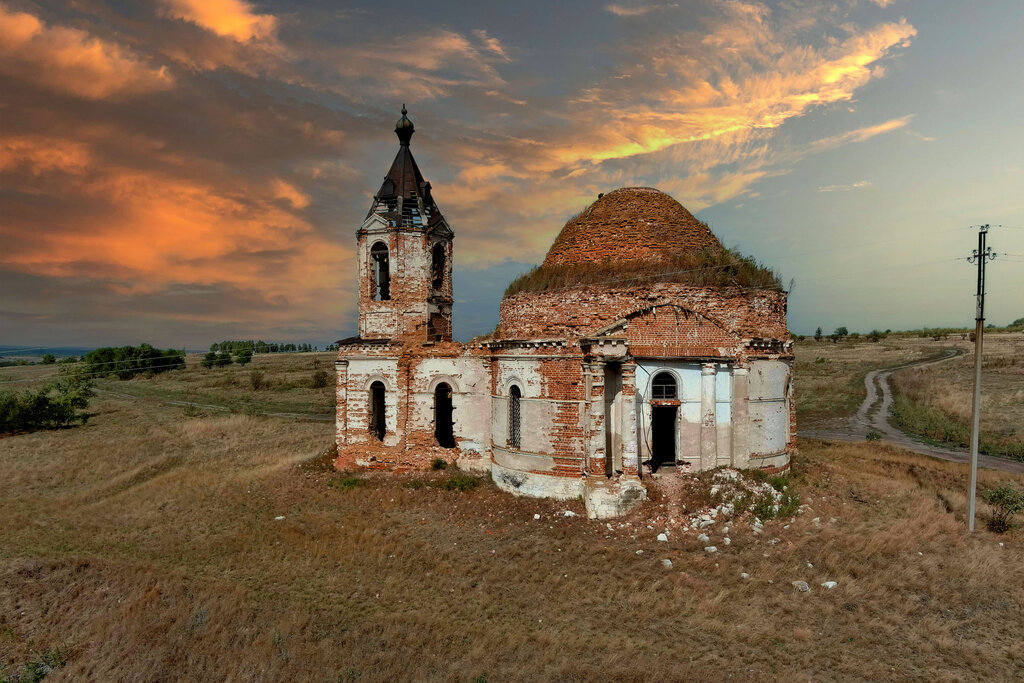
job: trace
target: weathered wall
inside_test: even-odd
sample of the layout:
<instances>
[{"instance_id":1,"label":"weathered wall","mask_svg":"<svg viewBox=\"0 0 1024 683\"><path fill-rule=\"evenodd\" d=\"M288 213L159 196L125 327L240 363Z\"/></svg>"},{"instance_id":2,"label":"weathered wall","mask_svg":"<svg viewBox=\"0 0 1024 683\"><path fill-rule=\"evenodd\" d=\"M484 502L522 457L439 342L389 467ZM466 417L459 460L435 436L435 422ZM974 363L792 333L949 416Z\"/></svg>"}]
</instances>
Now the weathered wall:
<instances>
[{"instance_id":1,"label":"weathered wall","mask_svg":"<svg viewBox=\"0 0 1024 683\"><path fill-rule=\"evenodd\" d=\"M451 339L452 289L451 273L453 249L452 241L449 237L434 236L421 229L388 227L371 218L358 233L357 248L357 264L359 320L359 337L366 339L409 339L426 342L430 328L444 340ZM371 249L379 242L385 244L389 249L390 299L381 301L375 300L376 291L373 260L370 255ZM445 247L445 275L440 289L432 288L432 247L439 242ZM431 326L431 314L436 318Z\"/></svg>"},{"instance_id":2,"label":"weathered wall","mask_svg":"<svg viewBox=\"0 0 1024 683\"><path fill-rule=\"evenodd\" d=\"M751 362L749 373L749 404L750 436L749 445L752 456L761 456L777 454L786 451L789 442L790 422L789 390L790 386L790 364L781 360L756 360Z\"/></svg>"},{"instance_id":3,"label":"weathered wall","mask_svg":"<svg viewBox=\"0 0 1024 683\"><path fill-rule=\"evenodd\" d=\"M605 287L591 286L547 292L525 292L508 297L501 302L497 339L524 339L586 336L631 314L653 306L671 305L687 309L712 319L728 332L740 338L756 337L790 340L786 324L786 293L768 290L751 290L739 288L706 288L674 283L660 283L642 287Z\"/></svg>"}]
</instances>

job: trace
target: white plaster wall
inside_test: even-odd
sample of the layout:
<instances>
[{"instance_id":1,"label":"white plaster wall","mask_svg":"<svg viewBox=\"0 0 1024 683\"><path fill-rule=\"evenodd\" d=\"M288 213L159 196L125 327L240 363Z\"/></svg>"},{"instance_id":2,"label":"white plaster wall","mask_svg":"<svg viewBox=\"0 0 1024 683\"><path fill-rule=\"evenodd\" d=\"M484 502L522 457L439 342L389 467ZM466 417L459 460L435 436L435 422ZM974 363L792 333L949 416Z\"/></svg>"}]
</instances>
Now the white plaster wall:
<instances>
[{"instance_id":1,"label":"white plaster wall","mask_svg":"<svg viewBox=\"0 0 1024 683\"><path fill-rule=\"evenodd\" d=\"M441 380L450 385L453 391L453 429L457 444L463 450L484 453L489 449L491 420L489 383L490 378L483 359L471 356L462 356L453 358L427 358L418 363L413 372L412 384L414 393L411 420L417 429L434 431L434 389Z\"/></svg>"},{"instance_id":2,"label":"white plaster wall","mask_svg":"<svg viewBox=\"0 0 1024 683\"><path fill-rule=\"evenodd\" d=\"M520 402L521 416L521 452L548 455L555 454L552 434L558 403L542 398L544 389L539 360L527 358L498 360L497 375L498 379L497 394L491 401L491 439L496 446L504 448L508 446L508 388L514 383L520 387L522 398Z\"/></svg>"},{"instance_id":3,"label":"white plaster wall","mask_svg":"<svg viewBox=\"0 0 1024 683\"><path fill-rule=\"evenodd\" d=\"M368 440L373 437L369 436L366 420L369 412L370 396L369 388L373 381L382 381L385 385L385 415L387 432L384 439L385 444L391 446L398 445L402 439L398 429L397 413L399 402L403 397L398 393L398 364L395 358L350 358L348 370L349 388L348 395L349 407L349 429L358 432L365 432ZM362 410L358 416L353 416L351 406L361 402ZM361 421L361 424L356 424L353 419Z\"/></svg>"},{"instance_id":4,"label":"white plaster wall","mask_svg":"<svg viewBox=\"0 0 1024 683\"><path fill-rule=\"evenodd\" d=\"M575 499L583 495L583 479L579 477L562 477L524 472L506 468L492 462L492 478L498 487L515 495L564 500Z\"/></svg>"},{"instance_id":5,"label":"white plaster wall","mask_svg":"<svg viewBox=\"0 0 1024 683\"><path fill-rule=\"evenodd\" d=\"M726 364L718 364L716 368L716 383L715 387L716 409L716 464L722 466L730 465L732 460L732 404L733 396L731 367Z\"/></svg>"},{"instance_id":6,"label":"white plaster wall","mask_svg":"<svg viewBox=\"0 0 1024 683\"><path fill-rule=\"evenodd\" d=\"M749 382L750 448L752 456L774 454L785 450L788 441L789 419L787 397L790 369L786 362L774 360L757 360L750 363Z\"/></svg>"},{"instance_id":7,"label":"white plaster wall","mask_svg":"<svg viewBox=\"0 0 1024 683\"><path fill-rule=\"evenodd\" d=\"M642 462L650 458L651 432L651 407L649 402L651 394L651 382L654 376L663 371L669 371L676 377L678 394L680 402L677 427L677 462L689 461L699 464L700 450L701 395L701 364L696 362L665 360L656 361L638 361L636 373L636 406L638 438Z\"/></svg>"}]
</instances>

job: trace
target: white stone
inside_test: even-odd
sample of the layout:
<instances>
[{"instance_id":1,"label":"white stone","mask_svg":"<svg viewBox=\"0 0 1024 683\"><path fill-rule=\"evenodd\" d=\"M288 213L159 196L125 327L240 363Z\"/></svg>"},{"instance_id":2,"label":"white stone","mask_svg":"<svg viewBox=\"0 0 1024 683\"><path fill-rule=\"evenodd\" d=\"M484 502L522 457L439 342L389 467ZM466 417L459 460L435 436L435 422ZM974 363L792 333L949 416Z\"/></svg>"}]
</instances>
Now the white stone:
<instances>
[{"instance_id":1,"label":"white stone","mask_svg":"<svg viewBox=\"0 0 1024 683\"><path fill-rule=\"evenodd\" d=\"M814 565L812 563L808 562L807 565L808 568L813 568Z\"/></svg>"},{"instance_id":2,"label":"white stone","mask_svg":"<svg viewBox=\"0 0 1024 683\"><path fill-rule=\"evenodd\" d=\"M541 518L540 514L536 514L535 512L533 519L534 517L534 520L538 520Z\"/></svg>"},{"instance_id":3,"label":"white stone","mask_svg":"<svg viewBox=\"0 0 1024 683\"><path fill-rule=\"evenodd\" d=\"M697 540L702 543L706 543L710 541L710 537L706 534L701 533L703 534L698 535Z\"/></svg>"},{"instance_id":4,"label":"white stone","mask_svg":"<svg viewBox=\"0 0 1024 683\"><path fill-rule=\"evenodd\" d=\"M744 573L741 573L741 578L745 580L749 580L750 576L750 574L746 572L742 572Z\"/></svg>"},{"instance_id":5,"label":"white stone","mask_svg":"<svg viewBox=\"0 0 1024 683\"><path fill-rule=\"evenodd\" d=\"M665 567L670 569L673 565L673 564L671 560L666 558L661 560L661 564Z\"/></svg>"},{"instance_id":6,"label":"white stone","mask_svg":"<svg viewBox=\"0 0 1024 683\"><path fill-rule=\"evenodd\" d=\"M731 544L731 540L729 537L725 537L723 540L724 545L728 546L729 545Z\"/></svg>"},{"instance_id":7,"label":"white stone","mask_svg":"<svg viewBox=\"0 0 1024 683\"><path fill-rule=\"evenodd\" d=\"M812 519L812 523L816 525L816 526L820 526L821 525L821 521L820 518L816 517Z\"/></svg>"},{"instance_id":8,"label":"white stone","mask_svg":"<svg viewBox=\"0 0 1024 683\"><path fill-rule=\"evenodd\" d=\"M662 542L667 542L668 538L667 534L663 533L659 533L657 537L657 541Z\"/></svg>"},{"instance_id":9,"label":"white stone","mask_svg":"<svg viewBox=\"0 0 1024 683\"><path fill-rule=\"evenodd\" d=\"M821 586L825 588L830 590L834 588L838 585L836 581L833 581L829 580L831 581L826 581L821 584Z\"/></svg>"},{"instance_id":10,"label":"white stone","mask_svg":"<svg viewBox=\"0 0 1024 683\"><path fill-rule=\"evenodd\" d=\"M645 552L641 549L635 552L636 555L641 555Z\"/></svg>"},{"instance_id":11,"label":"white stone","mask_svg":"<svg viewBox=\"0 0 1024 683\"><path fill-rule=\"evenodd\" d=\"M718 551L717 547L713 546L708 546L704 548L705 551L709 553L714 553L718 552Z\"/></svg>"},{"instance_id":12,"label":"white stone","mask_svg":"<svg viewBox=\"0 0 1024 683\"><path fill-rule=\"evenodd\" d=\"M792 584L799 592L808 592L811 590L810 587L806 581L793 581Z\"/></svg>"},{"instance_id":13,"label":"white stone","mask_svg":"<svg viewBox=\"0 0 1024 683\"><path fill-rule=\"evenodd\" d=\"M280 521L285 519L285 516L281 515L282 516L277 516L273 519L276 521Z\"/></svg>"},{"instance_id":14,"label":"white stone","mask_svg":"<svg viewBox=\"0 0 1024 683\"><path fill-rule=\"evenodd\" d=\"M576 513L570 510L566 510L562 513L564 517L575 517Z\"/></svg>"}]
</instances>

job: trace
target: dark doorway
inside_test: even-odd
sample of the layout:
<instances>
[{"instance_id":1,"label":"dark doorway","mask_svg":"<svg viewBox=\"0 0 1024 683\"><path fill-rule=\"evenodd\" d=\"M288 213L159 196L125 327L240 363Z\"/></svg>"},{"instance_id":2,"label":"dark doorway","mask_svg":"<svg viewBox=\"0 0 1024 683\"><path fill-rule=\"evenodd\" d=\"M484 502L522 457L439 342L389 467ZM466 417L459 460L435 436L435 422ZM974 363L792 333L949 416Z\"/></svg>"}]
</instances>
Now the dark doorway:
<instances>
[{"instance_id":1,"label":"dark doorway","mask_svg":"<svg viewBox=\"0 0 1024 683\"><path fill-rule=\"evenodd\" d=\"M445 248L444 244L439 242L434 245L432 252L432 287L438 291L443 287L444 283L446 259L445 254Z\"/></svg>"},{"instance_id":2,"label":"dark doorway","mask_svg":"<svg viewBox=\"0 0 1024 683\"><path fill-rule=\"evenodd\" d=\"M448 384L440 382L435 389L434 394L435 435L438 445L445 448L452 448L456 445L453 430L453 413L452 390Z\"/></svg>"},{"instance_id":3,"label":"dark doorway","mask_svg":"<svg viewBox=\"0 0 1024 683\"><path fill-rule=\"evenodd\" d=\"M385 387L382 382L376 381L371 384L370 391L370 400L369 431L374 435L377 440L382 442L386 432L385 393Z\"/></svg>"},{"instance_id":4,"label":"dark doorway","mask_svg":"<svg viewBox=\"0 0 1024 683\"><path fill-rule=\"evenodd\" d=\"M676 421L678 406L652 406L652 451L651 458L653 469L667 465L674 465L676 461Z\"/></svg>"}]
</instances>

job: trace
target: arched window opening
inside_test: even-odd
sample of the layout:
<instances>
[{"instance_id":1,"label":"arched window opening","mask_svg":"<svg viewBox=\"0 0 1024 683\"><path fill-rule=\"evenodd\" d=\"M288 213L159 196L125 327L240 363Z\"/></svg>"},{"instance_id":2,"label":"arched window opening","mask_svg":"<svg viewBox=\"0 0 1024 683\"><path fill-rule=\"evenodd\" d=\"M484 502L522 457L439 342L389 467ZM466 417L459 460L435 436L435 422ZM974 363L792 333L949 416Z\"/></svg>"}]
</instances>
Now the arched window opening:
<instances>
[{"instance_id":1,"label":"arched window opening","mask_svg":"<svg viewBox=\"0 0 1024 683\"><path fill-rule=\"evenodd\" d=\"M509 391L509 407L508 422L509 446L517 450L521 448L521 391L518 386L512 385Z\"/></svg>"},{"instance_id":2,"label":"arched window opening","mask_svg":"<svg viewBox=\"0 0 1024 683\"><path fill-rule=\"evenodd\" d=\"M443 243L439 242L434 245L432 252L432 287L435 289L441 289L444 283L446 263L445 248Z\"/></svg>"},{"instance_id":3,"label":"arched window opening","mask_svg":"<svg viewBox=\"0 0 1024 683\"><path fill-rule=\"evenodd\" d=\"M677 387L675 378L671 373L665 372L661 372L655 376L652 382L652 391L651 398L657 400L672 400L677 399Z\"/></svg>"},{"instance_id":4,"label":"arched window opening","mask_svg":"<svg viewBox=\"0 0 1024 683\"><path fill-rule=\"evenodd\" d=\"M452 388L446 383L439 383L435 389L434 398L435 435L438 445L444 448L452 448L456 446L453 429L453 411Z\"/></svg>"},{"instance_id":5,"label":"arched window opening","mask_svg":"<svg viewBox=\"0 0 1024 683\"><path fill-rule=\"evenodd\" d=\"M370 431L378 441L383 441L386 432L385 393L385 386L381 381L376 381L371 384L370 389L369 423L368 427Z\"/></svg>"},{"instance_id":6,"label":"arched window opening","mask_svg":"<svg viewBox=\"0 0 1024 683\"><path fill-rule=\"evenodd\" d=\"M379 242L372 246L370 253L372 262L371 266L373 278L374 299L383 301L390 299L389 253L387 246Z\"/></svg>"}]
</instances>

